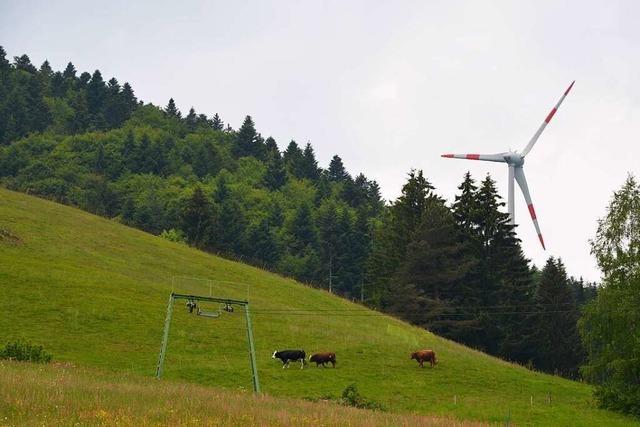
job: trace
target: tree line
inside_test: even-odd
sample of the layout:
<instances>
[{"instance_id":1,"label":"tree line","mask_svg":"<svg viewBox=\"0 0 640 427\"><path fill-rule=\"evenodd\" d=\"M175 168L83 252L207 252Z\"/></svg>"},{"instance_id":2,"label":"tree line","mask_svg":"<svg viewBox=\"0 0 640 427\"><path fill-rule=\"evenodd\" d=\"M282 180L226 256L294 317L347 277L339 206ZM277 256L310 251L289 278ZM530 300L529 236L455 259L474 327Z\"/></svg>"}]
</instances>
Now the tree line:
<instances>
[{"instance_id":1,"label":"tree line","mask_svg":"<svg viewBox=\"0 0 640 427\"><path fill-rule=\"evenodd\" d=\"M577 379L581 374L600 385L623 374L592 357L604 344L611 329L594 331L613 315L598 305L622 299L624 286L608 284L636 280L633 275L616 273L632 257L616 258L618 252L604 248L605 290L596 292L594 284L568 276L561 259L551 257L540 271L527 260L490 175L477 182L469 173L463 177L454 201L448 205L421 171L410 171L398 199L385 204L377 183L361 174L352 177L337 154L325 169L319 165L312 145L290 141L282 151L273 137L262 137L249 115L236 131L217 114L210 117L191 108L187 114L180 112L172 98L164 108L138 101L131 86L112 79L105 83L99 71L78 74L70 62L63 72L54 72L46 61L37 69L25 54L9 62L0 46L0 182L7 187L72 205L170 239L271 269L395 315L441 335L501 357L546 371ZM601 392L603 402L620 391L620 385L610 385ZM637 363L629 360L619 371L637 370ZM584 308L586 314L581 321L582 342L576 325ZM624 323L621 319L617 330L622 336ZM596 241L609 238L603 230ZM593 250L600 257L601 244Z\"/></svg>"}]
</instances>

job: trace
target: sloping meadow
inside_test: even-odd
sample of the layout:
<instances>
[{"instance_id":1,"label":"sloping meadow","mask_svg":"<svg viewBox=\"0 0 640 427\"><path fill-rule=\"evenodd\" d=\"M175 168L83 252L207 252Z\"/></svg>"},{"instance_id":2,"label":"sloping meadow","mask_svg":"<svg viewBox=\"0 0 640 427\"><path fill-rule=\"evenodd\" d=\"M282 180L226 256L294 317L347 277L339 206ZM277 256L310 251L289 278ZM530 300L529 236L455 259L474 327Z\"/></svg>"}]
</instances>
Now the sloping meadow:
<instances>
[{"instance_id":1,"label":"sloping meadow","mask_svg":"<svg viewBox=\"0 0 640 427\"><path fill-rule=\"evenodd\" d=\"M443 339L395 319L277 275L189 248L75 209L2 189L0 195L0 286L2 306L0 313L0 343L23 338L44 346L57 360L100 370L152 377L155 372L170 291L250 300L250 305L261 390L268 395L315 399L340 395L347 385L356 384L360 393L392 412L408 412L482 421L527 424L625 425L633 420L594 408L590 386L534 372ZM196 316L180 302L174 308L163 379L250 391L252 386L245 321L242 311L227 312L219 304L203 303L201 308L217 317ZM338 355L336 369L293 364L287 369L271 357L274 350L290 348L312 352L333 351ZM440 363L436 367L419 369L409 352L422 348L435 349Z\"/></svg>"}]
</instances>

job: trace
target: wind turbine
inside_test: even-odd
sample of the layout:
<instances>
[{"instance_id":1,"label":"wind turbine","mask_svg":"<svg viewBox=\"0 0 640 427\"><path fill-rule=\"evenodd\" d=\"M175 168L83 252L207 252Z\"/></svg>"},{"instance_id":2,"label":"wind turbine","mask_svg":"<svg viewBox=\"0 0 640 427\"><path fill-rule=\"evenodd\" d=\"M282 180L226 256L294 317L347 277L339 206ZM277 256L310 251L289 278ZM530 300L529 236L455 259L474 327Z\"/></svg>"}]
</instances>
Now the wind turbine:
<instances>
[{"instance_id":1,"label":"wind turbine","mask_svg":"<svg viewBox=\"0 0 640 427\"><path fill-rule=\"evenodd\" d=\"M525 157L531 150L545 128L551 120L565 98L573 86L576 81L573 81L547 116L533 136L522 152L512 151L494 154L443 154L442 157L451 158L487 161L507 163L508 167L508 208L511 224L515 224L514 197L514 178L518 184L524 196L530 214L541 244L544 250L545 246L527 184L523 168Z\"/></svg>"}]
</instances>

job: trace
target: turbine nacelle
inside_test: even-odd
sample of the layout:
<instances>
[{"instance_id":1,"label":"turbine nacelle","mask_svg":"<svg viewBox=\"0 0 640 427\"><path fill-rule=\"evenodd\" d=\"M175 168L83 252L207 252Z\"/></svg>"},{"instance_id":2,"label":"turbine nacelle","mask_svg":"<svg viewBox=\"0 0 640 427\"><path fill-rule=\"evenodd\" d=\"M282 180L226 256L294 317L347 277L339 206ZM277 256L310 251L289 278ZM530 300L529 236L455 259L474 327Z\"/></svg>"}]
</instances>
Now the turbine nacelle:
<instances>
[{"instance_id":1,"label":"turbine nacelle","mask_svg":"<svg viewBox=\"0 0 640 427\"><path fill-rule=\"evenodd\" d=\"M509 170L509 190L508 207L512 225L515 221L513 197L514 181L518 183L527 204L530 215L542 246L545 249L544 241L538 224L537 217L529 192L523 169L524 161L526 156L533 147L543 131L555 114L563 101L573 86L575 80L566 90L560 99L545 119L522 152L510 151L504 153L494 154L443 154L442 157L507 163Z\"/></svg>"},{"instance_id":2,"label":"turbine nacelle","mask_svg":"<svg viewBox=\"0 0 640 427\"><path fill-rule=\"evenodd\" d=\"M519 167L523 166L524 162L524 156L523 156L516 152L507 152L509 153L504 153L503 157L505 162L509 164L514 166Z\"/></svg>"}]
</instances>

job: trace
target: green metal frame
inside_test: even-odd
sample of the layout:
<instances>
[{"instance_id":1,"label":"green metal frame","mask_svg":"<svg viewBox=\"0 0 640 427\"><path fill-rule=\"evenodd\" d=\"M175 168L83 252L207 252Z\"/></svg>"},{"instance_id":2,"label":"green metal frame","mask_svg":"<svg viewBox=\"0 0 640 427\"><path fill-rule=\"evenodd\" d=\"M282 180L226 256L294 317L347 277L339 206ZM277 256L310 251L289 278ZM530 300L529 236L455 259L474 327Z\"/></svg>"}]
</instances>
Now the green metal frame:
<instances>
[{"instance_id":1,"label":"green metal frame","mask_svg":"<svg viewBox=\"0 0 640 427\"><path fill-rule=\"evenodd\" d=\"M253 388L255 393L260 393L260 387L257 368L253 335L249 307L249 302L245 300L237 300L193 295L177 294L172 292L170 296L166 316L162 344L156 369L156 378L160 378L162 374L164 361L167 347L174 301L179 299L188 300L215 302L241 306L244 308L249 348L250 360L252 371Z\"/></svg>"}]
</instances>

